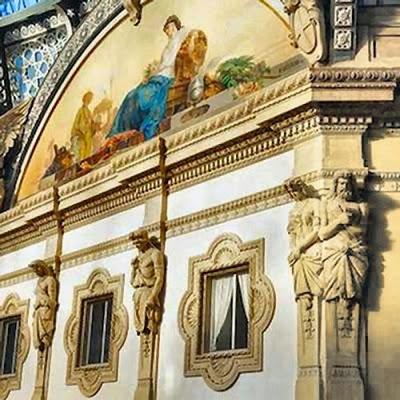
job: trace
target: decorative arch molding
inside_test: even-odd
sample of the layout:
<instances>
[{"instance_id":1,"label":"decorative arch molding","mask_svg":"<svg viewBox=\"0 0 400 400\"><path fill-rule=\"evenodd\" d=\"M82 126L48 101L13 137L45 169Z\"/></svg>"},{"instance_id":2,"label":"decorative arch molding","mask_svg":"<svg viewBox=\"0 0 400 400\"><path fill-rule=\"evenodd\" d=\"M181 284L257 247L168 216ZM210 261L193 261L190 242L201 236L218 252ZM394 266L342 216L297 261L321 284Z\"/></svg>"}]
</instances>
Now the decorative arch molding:
<instances>
[{"instance_id":1,"label":"decorative arch molding","mask_svg":"<svg viewBox=\"0 0 400 400\"><path fill-rule=\"evenodd\" d=\"M119 353L126 339L128 331L128 314L123 302L124 275L111 276L107 270L100 268L92 272L86 283L75 287L73 299L72 313L67 322L64 334L64 345L67 355L67 366L66 385L77 385L82 394L87 397L92 397L99 391L104 383L118 381ZM104 296L107 295L112 295L112 306L111 329L109 348L109 361L105 364L80 367L78 365L80 338L80 326L82 318L81 314L82 310L82 302L86 300Z\"/></svg>"},{"instance_id":2,"label":"decorative arch molding","mask_svg":"<svg viewBox=\"0 0 400 400\"><path fill-rule=\"evenodd\" d=\"M40 138L41 132L59 99L62 95L65 87L92 49L96 47L101 41L126 15L121 0L101 0L85 19L72 36L49 71L33 102L22 136L21 150L15 161L13 174L7 183L5 203L5 209L11 208L14 204L25 169L29 161L30 157Z\"/></svg>"},{"instance_id":3,"label":"decorative arch molding","mask_svg":"<svg viewBox=\"0 0 400 400\"><path fill-rule=\"evenodd\" d=\"M202 376L209 387L217 391L223 391L229 389L235 382L241 373L262 371L263 367L263 333L271 323L275 312L276 299L273 285L270 279L264 273L265 264L264 249L264 238L244 243L236 234L225 233L215 239L209 248L206 254L190 258L189 265L188 289L181 300L178 317L178 321L181 334L185 342L184 373L186 377ZM208 351L204 349L204 344L206 328L207 296L206 281L211 274L225 274L239 267L244 266L248 269L249 279L249 321L248 344L246 349L222 351Z\"/></svg>"},{"instance_id":4,"label":"decorative arch molding","mask_svg":"<svg viewBox=\"0 0 400 400\"><path fill-rule=\"evenodd\" d=\"M45 126L56 105L62 96L67 85L91 52L118 24L128 17L121 0L101 0L88 15L72 36L49 71L33 102L22 136L21 149L16 157L12 176L7 180L6 195L3 209L9 209L15 204L24 173ZM253 0L265 5L265 11L271 13L288 30L288 25L285 21L285 14L277 8L268 0Z\"/></svg>"},{"instance_id":5,"label":"decorative arch molding","mask_svg":"<svg viewBox=\"0 0 400 400\"><path fill-rule=\"evenodd\" d=\"M0 319L12 317L20 317L20 324L15 369L15 373L10 375L6 375L0 378L0 400L6 400L11 391L20 389L21 385L23 365L28 355L30 346L30 333L28 323L29 300L21 300L17 294L11 293L13 294L8 295L4 302L0 307Z\"/></svg>"}]
</instances>

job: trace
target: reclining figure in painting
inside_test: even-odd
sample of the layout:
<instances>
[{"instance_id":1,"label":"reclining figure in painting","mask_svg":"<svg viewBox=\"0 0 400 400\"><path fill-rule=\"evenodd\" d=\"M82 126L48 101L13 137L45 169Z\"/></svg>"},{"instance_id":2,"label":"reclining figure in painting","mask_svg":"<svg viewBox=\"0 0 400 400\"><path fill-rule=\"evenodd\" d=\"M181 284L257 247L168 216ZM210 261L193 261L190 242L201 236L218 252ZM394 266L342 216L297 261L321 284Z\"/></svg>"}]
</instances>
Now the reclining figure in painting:
<instances>
[{"instance_id":1,"label":"reclining figure in painting","mask_svg":"<svg viewBox=\"0 0 400 400\"><path fill-rule=\"evenodd\" d=\"M166 117L168 98L171 90L184 83L186 90L192 78L196 76L204 62L207 49L207 39L204 33L198 30L190 30L184 27L178 17L173 15L166 20L163 29L169 39L168 43L163 52L159 64L152 63L148 68L145 79L137 87L127 94L119 109L108 137L113 137L123 132L134 130L144 134L144 140L148 140L155 136L161 122Z\"/></svg>"}]
</instances>

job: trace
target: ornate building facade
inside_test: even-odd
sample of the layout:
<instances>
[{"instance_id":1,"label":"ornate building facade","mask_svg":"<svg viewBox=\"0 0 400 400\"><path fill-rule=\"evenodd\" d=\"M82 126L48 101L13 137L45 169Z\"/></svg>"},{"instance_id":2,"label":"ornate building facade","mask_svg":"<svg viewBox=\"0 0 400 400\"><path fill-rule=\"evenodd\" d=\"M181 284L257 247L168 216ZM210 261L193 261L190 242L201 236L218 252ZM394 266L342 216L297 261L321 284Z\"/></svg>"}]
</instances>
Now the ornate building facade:
<instances>
[{"instance_id":1,"label":"ornate building facade","mask_svg":"<svg viewBox=\"0 0 400 400\"><path fill-rule=\"evenodd\" d=\"M1 169L0 258L0 400L104 399L165 400L203 399L344 400L396 400L400 391L398 354L400 325L396 318L398 306L400 210L400 118L398 88L400 77L400 4L395 0L337 0L317 1L239 0L219 1L149 0L53 1L42 1L14 14L9 1L4 3L0 20L0 165Z\"/></svg>"}]
</instances>

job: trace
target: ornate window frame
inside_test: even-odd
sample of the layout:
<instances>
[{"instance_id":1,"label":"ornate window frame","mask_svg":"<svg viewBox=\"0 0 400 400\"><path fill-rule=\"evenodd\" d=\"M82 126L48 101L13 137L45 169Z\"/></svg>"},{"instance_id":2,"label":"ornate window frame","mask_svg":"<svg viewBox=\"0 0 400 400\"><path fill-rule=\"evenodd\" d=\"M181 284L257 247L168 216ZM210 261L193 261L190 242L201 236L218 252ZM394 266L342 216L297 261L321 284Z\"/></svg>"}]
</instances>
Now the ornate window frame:
<instances>
[{"instance_id":1,"label":"ornate window frame","mask_svg":"<svg viewBox=\"0 0 400 400\"><path fill-rule=\"evenodd\" d=\"M75 287L72 313L67 322L64 334L64 346L68 357L67 366L66 385L78 385L79 389L84 396L88 397L92 397L100 390L103 383L117 381L118 375L119 353L126 339L129 325L128 318L128 314L123 302L124 275L111 276L107 270L103 269L97 269L93 271L85 284ZM111 329L111 336L108 362L104 364L100 364L83 366L78 366L80 335L81 313L83 302L88 299L110 295L111 293L113 297L112 306Z\"/></svg>"},{"instance_id":2,"label":"ornate window frame","mask_svg":"<svg viewBox=\"0 0 400 400\"><path fill-rule=\"evenodd\" d=\"M10 375L0 376L0 400L5 400L9 395L12 390L19 390L21 387L21 382L23 365L28 355L30 346L30 333L28 323L29 300L21 300L17 294L13 293L7 296L2 306L0 306L0 319L9 318L9 317L20 316L20 325L17 351L15 373Z\"/></svg>"},{"instance_id":3,"label":"ornate window frame","mask_svg":"<svg viewBox=\"0 0 400 400\"><path fill-rule=\"evenodd\" d=\"M179 309L179 326L181 334L185 341L184 375L188 377L197 376L202 376L209 387L217 391L226 390L232 386L238 378L240 373L261 371L263 367L263 333L272 321L275 309L275 293L272 283L264 273L264 238L244 243L236 234L223 234L212 243L206 254L190 258L189 267L188 289L182 298ZM209 273L219 271L223 273L244 265L248 268L250 283L250 315L248 349L202 353L201 347L204 336L205 312L201 311L206 309L206 296L203 283L205 276Z\"/></svg>"}]
</instances>

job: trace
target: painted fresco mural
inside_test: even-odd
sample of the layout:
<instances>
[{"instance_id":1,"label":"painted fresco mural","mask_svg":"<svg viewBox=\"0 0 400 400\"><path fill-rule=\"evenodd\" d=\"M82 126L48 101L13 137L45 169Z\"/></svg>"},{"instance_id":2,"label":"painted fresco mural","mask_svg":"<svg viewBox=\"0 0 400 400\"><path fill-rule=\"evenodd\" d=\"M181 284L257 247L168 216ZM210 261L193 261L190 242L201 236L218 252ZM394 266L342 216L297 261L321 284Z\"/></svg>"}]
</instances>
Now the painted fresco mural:
<instances>
[{"instance_id":1,"label":"painted fresco mural","mask_svg":"<svg viewBox=\"0 0 400 400\"><path fill-rule=\"evenodd\" d=\"M288 66L303 65L304 61L290 44L288 38L288 27L281 4L276 1L267 3L263 0L221 0L217 2L160 0L145 7L141 24L137 27L127 18L112 30L83 63L64 91L42 132L27 168L21 185L18 198L22 199L55 183L61 183L87 173L117 152L125 148L136 146L161 134L168 135L221 110L244 100L246 96L293 72ZM246 9L245 14L240 11Z\"/></svg>"}]
</instances>

